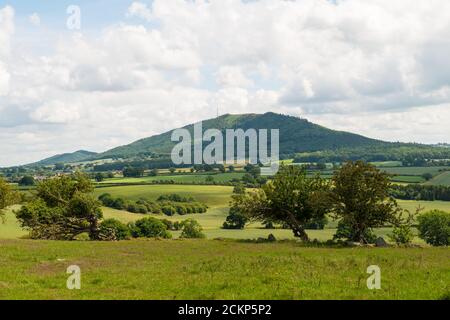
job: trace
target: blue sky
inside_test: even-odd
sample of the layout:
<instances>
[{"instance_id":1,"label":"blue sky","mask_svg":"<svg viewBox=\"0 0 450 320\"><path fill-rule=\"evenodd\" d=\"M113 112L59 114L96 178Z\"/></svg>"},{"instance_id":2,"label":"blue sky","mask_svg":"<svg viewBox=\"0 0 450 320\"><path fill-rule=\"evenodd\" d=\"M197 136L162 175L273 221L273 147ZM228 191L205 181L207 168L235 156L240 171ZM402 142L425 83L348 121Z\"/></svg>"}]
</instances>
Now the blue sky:
<instances>
[{"instance_id":1,"label":"blue sky","mask_svg":"<svg viewBox=\"0 0 450 320\"><path fill-rule=\"evenodd\" d=\"M450 6L449 0L419 1L412 7L409 0L347 0L343 1L311 0L284 1L276 0L198 0L194 1L176 0L133 1L118 0L62 1L17 1L0 1L0 143L3 151L0 155L0 167L31 162L56 154L84 149L98 152L142 138L214 116L218 106L221 113L260 113L270 111L299 116L334 129L349 131L384 140L428 143L449 142L450 94ZM78 5L81 10L81 30L69 30L66 26L68 5Z\"/></svg>"}]
</instances>

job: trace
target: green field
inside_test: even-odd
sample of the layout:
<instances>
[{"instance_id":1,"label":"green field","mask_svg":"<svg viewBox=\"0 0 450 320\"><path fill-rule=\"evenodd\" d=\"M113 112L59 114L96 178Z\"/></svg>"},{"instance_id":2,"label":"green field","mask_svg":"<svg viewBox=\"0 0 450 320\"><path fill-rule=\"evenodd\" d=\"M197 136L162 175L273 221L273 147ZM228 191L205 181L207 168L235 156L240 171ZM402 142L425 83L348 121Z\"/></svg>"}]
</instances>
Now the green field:
<instances>
[{"instance_id":1,"label":"green field","mask_svg":"<svg viewBox=\"0 0 450 320\"><path fill-rule=\"evenodd\" d=\"M101 243L97 242L55 242L20 240L0 240L0 299L165 299L169 300L190 299L438 299L449 295L450 285L450 250L444 248L410 249L390 248L386 249L366 248L341 249L304 247L296 242L256 243L206 240L160 241L156 240ZM71 264L81 267L81 290L67 290L66 285L67 277L66 270ZM381 290L367 290L366 281L369 276L365 271L370 264L381 267Z\"/></svg>"},{"instance_id":2,"label":"green field","mask_svg":"<svg viewBox=\"0 0 450 320\"><path fill-rule=\"evenodd\" d=\"M450 171L446 171L448 172L444 172L434 177L434 178L425 184L429 185L439 185L450 186Z\"/></svg>"},{"instance_id":3,"label":"green field","mask_svg":"<svg viewBox=\"0 0 450 320\"><path fill-rule=\"evenodd\" d=\"M95 195L97 196L103 193L108 193L128 199L137 200L141 198L156 200L160 195L176 193L181 195L192 196L199 201L206 203L209 207L208 212L204 214L197 214L182 216L176 215L172 217L158 216L160 218L168 219L174 221L181 221L190 218L197 219L204 229L204 232L209 239L222 238L245 239L253 239L261 237L267 238L268 234L274 234L277 239L294 239L291 230L271 229L263 229L261 224L257 223L253 223L243 230L227 230L221 229L228 213L228 208L231 195L233 188L224 186L145 185L138 186L122 186L99 188L95 190ZM11 211L8 211L5 224L0 224L0 238L7 239L16 239L25 236L27 233L20 229ZM425 211L435 209L450 211L450 202L438 201L429 202L425 201L406 201L398 200L400 206L413 212L420 206ZM104 218L115 218L125 223L139 219L146 216L122 211L120 211L108 208L103 208ZM308 233L311 239L316 239L324 241L332 238L335 232L336 222L330 220L330 223L325 230L309 230ZM391 230L387 228L376 229L377 234L386 238L386 236ZM179 233L174 232L174 238L178 237ZM420 240L416 239L415 243L424 243Z\"/></svg>"},{"instance_id":4,"label":"green field","mask_svg":"<svg viewBox=\"0 0 450 320\"><path fill-rule=\"evenodd\" d=\"M173 181L176 183L183 183L187 184L192 183L205 183L208 176L213 177L214 182L223 183L229 182L233 179L241 179L245 173L239 172L234 172L232 173L206 174L189 174L167 175L161 175L153 177L148 176L137 178L118 178L106 179L99 184L138 184L151 183L155 181Z\"/></svg>"},{"instance_id":5,"label":"green field","mask_svg":"<svg viewBox=\"0 0 450 320\"><path fill-rule=\"evenodd\" d=\"M438 166L434 167L383 167L382 170L388 173L398 175L409 175L420 176L426 173L431 173L432 175L436 175L440 173L440 170L450 169L449 167L441 167Z\"/></svg>"},{"instance_id":6,"label":"green field","mask_svg":"<svg viewBox=\"0 0 450 320\"><path fill-rule=\"evenodd\" d=\"M223 206L227 206L234 187L220 186L204 186L182 185L139 185L137 186L125 186L113 187L97 188L94 195L98 196L104 193L109 193L115 197L122 197L131 200L138 200L142 198L150 200L155 200L160 196L166 194L179 194L183 196L193 196L196 200L204 203L211 207Z\"/></svg>"}]
</instances>

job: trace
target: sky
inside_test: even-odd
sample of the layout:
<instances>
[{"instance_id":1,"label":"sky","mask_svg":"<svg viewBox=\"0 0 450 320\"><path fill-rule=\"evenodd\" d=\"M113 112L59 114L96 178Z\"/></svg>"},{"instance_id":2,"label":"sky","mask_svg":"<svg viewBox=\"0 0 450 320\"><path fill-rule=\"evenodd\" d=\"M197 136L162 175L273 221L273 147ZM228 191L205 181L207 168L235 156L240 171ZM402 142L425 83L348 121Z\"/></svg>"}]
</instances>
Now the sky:
<instances>
[{"instance_id":1,"label":"sky","mask_svg":"<svg viewBox=\"0 0 450 320\"><path fill-rule=\"evenodd\" d=\"M227 113L263 113L269 111L297 116L334 129L348 131L388 141L431 143L450 142L450 1L444 0L395 0L301 0L293 1L271 0L162 0L144 1L110 0L68 1L35 0L0 0L0 167L30 163L52 155L84 149L99 152L204 119Z\"/></svg>"}]
</instances>

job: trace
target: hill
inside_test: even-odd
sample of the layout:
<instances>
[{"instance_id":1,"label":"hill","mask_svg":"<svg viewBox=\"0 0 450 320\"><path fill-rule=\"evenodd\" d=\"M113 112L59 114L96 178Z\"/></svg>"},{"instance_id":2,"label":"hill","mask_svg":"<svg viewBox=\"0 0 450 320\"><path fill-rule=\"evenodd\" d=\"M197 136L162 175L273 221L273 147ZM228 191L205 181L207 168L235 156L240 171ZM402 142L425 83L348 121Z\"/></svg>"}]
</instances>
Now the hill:
<instances>
[{"instance_id":1,"label":"hill","mask_svg":"<svg viewBox=\"0 0 450 320\"><path fill-rule=\"evenodd\" d=\"M72 163L81 162L90 159L95 156L97 155L97 153L83 150L81 150L71 153L67 153L56 155L28 165L29 166L39 165L40 166L53 165L59 163Z\"/></svg>"},{"instance_id":2,"label":"hill","mask_svg":"<svg viewBox=\"0 0 450 320\"><path fill-rule=\"evenodd\" d=\"M359 135L346 132L332 130L310 122L305 119L272 113L260 114L224 115L214 119L203 121L203 130L214 128L223 131L227 129L280 129L280 154L292 154L302 152L310 152L324 150L336 149L348 147L355 147L385 145L386 142L372 139ZM171 131L165 133L136 141L128 145L118 147L97 155L96 158L109 158L113 157L126 158L145 153L170 154L175 143L171 142ZM194 124L183 127L193 133Z\"/></svg>"}]
</instances>

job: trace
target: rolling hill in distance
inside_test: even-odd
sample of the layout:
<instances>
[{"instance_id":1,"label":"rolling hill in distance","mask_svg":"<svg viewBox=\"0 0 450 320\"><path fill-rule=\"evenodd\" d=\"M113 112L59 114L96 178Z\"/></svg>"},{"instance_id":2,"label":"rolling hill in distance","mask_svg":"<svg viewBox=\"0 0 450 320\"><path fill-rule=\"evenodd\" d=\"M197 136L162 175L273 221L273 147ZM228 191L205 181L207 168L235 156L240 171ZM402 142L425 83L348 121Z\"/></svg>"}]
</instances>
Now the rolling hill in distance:
<instances>
[{"instance_id":1,"label":"rolling hill in distance","mask_svg":"<svg viewBox=\"0 0 450 320\"><path fill-rule=\"evenodd\" d=\"M338 150L348 150L360 148L384 150L392 150L400 148L413 148L419 152L428 151L432 148L447 149L427 145L407 143L389 142L373 139L349 132L333 130L313 123L305 119L270 112L263 114L247 114L235 115L227 114L216 118L203 121L203 130L212 129L218 129L224 132L227 129L280 129L280 155L292 155L300 153L311 153ZM58 163L73 163L77 162L111 158L126 159L149 153L161 155L169 155L176 144L170 140L173 130L164 133L139 140L127 145L117 147L102 153L97 153L86 151L82 151L54 156L30 165L50 165ZM182 128L189 130L193 136L194 123Z\"/></svg>"},{"instance_id":2,"label":"rolling hill in distance","mask_svg":"<svg viewBox=\"0 0 450 320\"><path fill-rule=\"evenodd\" d=\"M32 164L35 165L42 165L40 166L53 165L59 163L73 163L85 161L92 158L97 155L97 153L83 150L81 150L71 153L66 153L53 156L42 160Z\"/></svg>"},{"instance_id":3,"label":"rolling hill in distance","mask_svg":"<svg viewBox=\"0 0 450 320\"><path fill-rule=\"evenodd\" d=\"M385 144L385 142L368 138L363 136L346 132L332 130L315 124L300 118L272 113L264 114L251 114L233 115L227 114L216 118L203 121L203 129L218 129L222 131L229 129L280 129L280 154L286 154L334 149L346 147L356 147ZM165 133L136 141L128 145L115 148L95 156L96 158L125 157L135 156L144 152L151 152L159 154L170 154L172 149L176 143L171 142L171 131ZM193 134L194 123L184 127Z\"/></svg>"}]
</instances>

